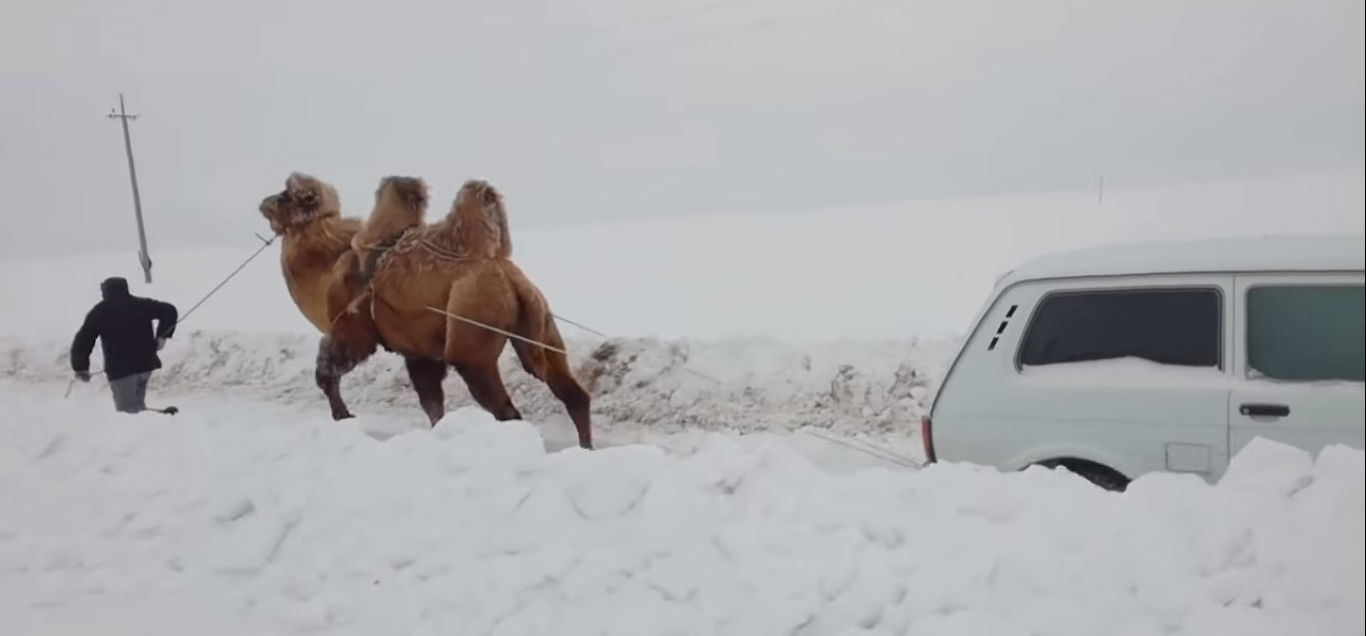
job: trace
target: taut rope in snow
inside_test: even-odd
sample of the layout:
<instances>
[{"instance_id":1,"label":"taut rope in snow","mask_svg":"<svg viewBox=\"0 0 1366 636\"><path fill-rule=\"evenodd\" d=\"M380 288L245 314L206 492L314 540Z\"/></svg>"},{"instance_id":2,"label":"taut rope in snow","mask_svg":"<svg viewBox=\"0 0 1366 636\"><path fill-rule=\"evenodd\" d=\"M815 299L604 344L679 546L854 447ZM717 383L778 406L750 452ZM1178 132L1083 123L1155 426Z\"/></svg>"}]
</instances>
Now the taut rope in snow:
<instances>
[{"instance_id":1,"label":"taut rope in snow","mask_svg":"<svg viewBox=\"0 0 1366 636\"><path fill-rule=\"evenodd\" d=\"M569 353L565 350L512 333L490 325L461 316L428 305L427 310L483 328L490 331L559 353L568 357ZM610 341L610 336L582 324L552 313L552 317L556 319L578 327ZM721 384L719 379L682 366L684 371L712 381Z\"/></svg>"},{"instance_id":2,"label":"taut rope in snow","mask_svg":"<svg viewBox=\"0 0 1366 636\"><path fill-rule=\"evenodd\" d=\"M447 317L462 321L505 336L537 346L552 351L559 353L568 357L568 352L564 349L518 335L496 327L443 310L430 306L426 306L428 310L441 314Z\"/></svg>"},{"instance_id":3,"label":"taut rope in snow","mask_svg":"<svg viewBox=\"0 0 1366 636\"><path fill-rule=\"evenodd\" d=\"M556 314L552 313L552 317L558 320L572 325L605 339L610 340L610 336L585 325Z\"/></svg>"},{"instance_id":4,"label":"taut rope in snow","mask_svg":"<svg viewBox=\"0 0 1366 636\"><path fill-rule=\"evenodd\" d=\"M273 244L274 240L280 236L276 234L269 239L262 237L258 234L254 234L263 244L227 276L177 319L175 326L179 327L188 317L241 271L264 250ZM69 381L64 398L68 397L77 379L73 378ZM104 370L91 372L91 376L105 373Z\"/></svg>"},{"instance_id":5,"label":"taut rope in snow","mask_svg":"<svg viewBox=\"0 0 1366 636\"><path fill-rule=\"evenodd\" d=\"M919 469L924 465L909 457L863 440L843 440L823 434L811 429L806 429L807 433L817 438L830 443L840 445L865 454L903 467Z\"/></svg>"},{"instance_id":6,"label":"taut rope in snow","mask_svg":"<svg viewBox=\"0 0 1366 636\"><path fill-rule=\"evenodd\" d=\"M843 440L806 428L807 433L826 442L838 445L902 467L917 469L923 467L923 463L917 461L913 458L863 440ZM573 325L607 340L612 340L611 336L580 323L552 313L551 315L557 320ZM710 380L718 384L723 384L720 380L709 375L690 369L685 366L682 370L702 378Z\"/></svg>"},{"instance_id":7,"label":"taut rope in snow","mask_svg":"<svg viewBox=\"0 0 1366 636\"><path fill-rule=\"evenodd\" d=\"M551 316L555 319L569 324L607 340L612 340L612 337L602 332L575 321L569 319L551 312ZM720 380L714 377L694 370L685 366L680 368L683 371L719 384L723 384Z\"/></svg>"}]
</instances>

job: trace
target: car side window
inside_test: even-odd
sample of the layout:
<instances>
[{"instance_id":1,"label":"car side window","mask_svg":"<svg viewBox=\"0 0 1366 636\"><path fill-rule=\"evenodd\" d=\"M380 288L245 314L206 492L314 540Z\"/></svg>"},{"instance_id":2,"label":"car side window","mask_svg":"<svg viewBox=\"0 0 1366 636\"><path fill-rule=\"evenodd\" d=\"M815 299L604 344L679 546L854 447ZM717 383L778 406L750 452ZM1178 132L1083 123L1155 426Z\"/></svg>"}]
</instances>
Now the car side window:
<instances>
[{"instance_id":1,"label":"car side window","mask_svg":"<svg viewBox=\"0 0 1366 636\"><path fill-rule=\"evenodd\" d=\"M1366 338L1362 335L1366 330L1366 288L1360 285L1269 285L1253 287L1247 291L1247 362L1249 376L1292 381L1363 381L1366 374Z\"/></svg>"},{"instance_id":2,"label":"car side window","mask_svg":"<svg viewBox=\"0 0 1366 636\"><path fill-rule=\"evenodd\" d=\"M1061 292L1045 297L1031 321L1020 351L1019 362L1023 367L1135 357L1163 364L1222 368L1221 323L1221 298L1219 290L1210 288L1183 288L1179 289L1138 289Z\"/></svg>"}]
</instances>

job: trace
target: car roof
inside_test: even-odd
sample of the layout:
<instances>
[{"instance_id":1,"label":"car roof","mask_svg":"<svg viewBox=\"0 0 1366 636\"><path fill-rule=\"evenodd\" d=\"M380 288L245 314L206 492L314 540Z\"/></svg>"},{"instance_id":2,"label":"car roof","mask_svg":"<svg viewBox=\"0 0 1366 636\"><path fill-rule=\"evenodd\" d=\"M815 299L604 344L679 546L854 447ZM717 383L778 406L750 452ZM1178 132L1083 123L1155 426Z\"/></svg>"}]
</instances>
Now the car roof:
<instances>
[{"instance_id":1,"label":"car roof","mask_svg":"<svg viewBox=\"0 0 1366 636\"><path fill-rule=\"evenodd\" d=\"M1326 271L1363 271L1366 267L1366 235L1272 235L1259 237L1125 243L1050 254L1034 258L1007 272L998 279L997 287L1003 288L1024 281L1047 279L1104 276L1224 272Z\"/></svg>"}]
</instances>

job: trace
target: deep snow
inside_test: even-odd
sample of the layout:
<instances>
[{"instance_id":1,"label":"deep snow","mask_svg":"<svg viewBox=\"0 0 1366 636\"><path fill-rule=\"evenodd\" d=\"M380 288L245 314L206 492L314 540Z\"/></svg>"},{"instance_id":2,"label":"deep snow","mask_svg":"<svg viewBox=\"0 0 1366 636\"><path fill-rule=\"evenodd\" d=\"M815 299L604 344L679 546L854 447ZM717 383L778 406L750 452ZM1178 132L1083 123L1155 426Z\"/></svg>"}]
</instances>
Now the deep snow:
<instances>
[{"instance_id":1,"label":"deep snow","mask_svg":"<svg viewBox=\"0 0 1366 636\"><path fill-rule=\"evenodd\" d=\"M592 395L595 430L625 437L641 430L656 433L690 430L769 431L786 432L807 426L840 434L877 436L879 444L919 453L918 422L929 406L938 379L957 346L954 341L854 341L801 345L754 339L706 342L684 340L616 339L610 341L576 340L568 343L575 374ZM325 402L312 377L318 337L302 335L200 332L188 329L171 340L161 355L166 367L152 376L151 395L180 399L184 395L229 393L251 399L306 406L312 413L327 413ZM383 414L414 428L427 426L399 356L381 351L343 379L343 393L358 414ZM32 384L33 389L60 398L70 376L67 340L0 339L0 377ZM544 385L524 373L509 347L502 359L502 377L524 418L554 426L551 430L571 431L564 409ZM457 374L451 374L445 383L448 408L474 404ZM108 396L107 384L100 378L88 385L76 385L72 393Z\"/></svg>"},{"instance_id":2,"label":"deep snow","mask_svg":"<svg viewBox=\"0 0 1366 636\"><path fill-rule=\"evenodd\" d=\"M1212 635L1362 634L1366 472L1362 452L1334 446L1317 458L1270 442L1249 444L1217 487L1190 476L1159 474L1139 478L1125 495L1103 492L1069 473L1036 469L1009 475L969 465L933 465L918 472L875 468L831 472L781 443L715 432L688 446L626 445L586 453L573 448L548 453L534 426L498 422L473 408L452 413L436 429L370 436L367 420L339 424L283 406L235 400L196 404L177 417L109 414L100 395L65 401L6 383L0 390L6 413L0 424L0 614L13 634L558 634L806 636Z\"/></svg>"}]
</instances>

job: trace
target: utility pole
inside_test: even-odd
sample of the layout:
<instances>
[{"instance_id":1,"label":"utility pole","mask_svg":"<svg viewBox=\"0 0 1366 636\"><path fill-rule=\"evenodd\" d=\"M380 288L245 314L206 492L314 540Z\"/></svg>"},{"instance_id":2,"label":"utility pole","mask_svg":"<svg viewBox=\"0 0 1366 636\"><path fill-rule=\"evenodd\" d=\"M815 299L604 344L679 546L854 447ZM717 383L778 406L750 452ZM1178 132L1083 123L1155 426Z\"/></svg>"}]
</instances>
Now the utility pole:
<instances>
[{"instance_id":1,"label":"utility pole","mask_svg":"<svg viewBox=\"0 0 1366 636\"><path fill-rule=\"evenodd\" d=\"M152 282L151 271L152 265L148 251L137 180L128 124L129 120L137 118L139 116L127 114L122 93L119 93L119 108L118 112L111 111L108 118L121 120L132 190L139 241L140 245L139 260L144 272L145 282L149 284Z\"/></svg>"}]
</instances>

